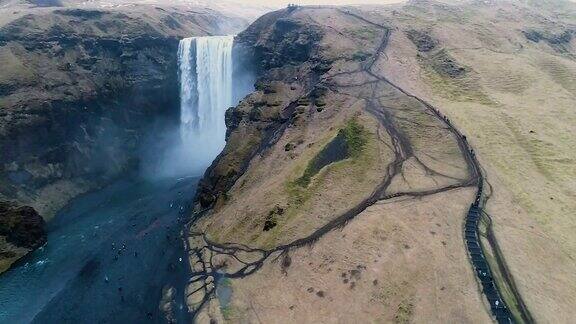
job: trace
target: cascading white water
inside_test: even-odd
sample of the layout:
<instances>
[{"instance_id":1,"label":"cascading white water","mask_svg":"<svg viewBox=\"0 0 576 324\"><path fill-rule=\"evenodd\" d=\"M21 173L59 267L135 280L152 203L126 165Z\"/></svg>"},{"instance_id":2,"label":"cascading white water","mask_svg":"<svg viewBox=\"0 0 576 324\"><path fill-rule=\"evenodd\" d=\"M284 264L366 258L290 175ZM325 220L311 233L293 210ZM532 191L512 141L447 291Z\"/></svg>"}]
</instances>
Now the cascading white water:
<instances>
[{"instance_id":1,"label":"cascading white water","mask_svg":"<svg viewBox=\"0 0 576 324\"><path fill-rule=\"evenodd\" d=\"M183 146L191 155L192 169L200 170L208 166L211 162L221 151L225 144L225 111L234 104L233 99L233 62L232 58L233 36L211 36L188 38L181 40L178 54L179 64L181 106L181 115L180 133Z\"/></svg>"},{"instance_id":2,"label":"cascading white water","mask_svg":"<svg viewBox=\"0 0 576 324\"><path fill-rule=\"evenodd\" d=\"M245 96L254 90L255 76L253 72L253 55L242 46L234 47L233 36L212 36L181 39L178 50L178 68L180 84L180 122L177 129L170 127L159 133L150 144L143 149L142 172L146 178L157 179L201 175L222 150L225 144L225 111L230 107L234 106Z\"/></svg>"}]
</instances>

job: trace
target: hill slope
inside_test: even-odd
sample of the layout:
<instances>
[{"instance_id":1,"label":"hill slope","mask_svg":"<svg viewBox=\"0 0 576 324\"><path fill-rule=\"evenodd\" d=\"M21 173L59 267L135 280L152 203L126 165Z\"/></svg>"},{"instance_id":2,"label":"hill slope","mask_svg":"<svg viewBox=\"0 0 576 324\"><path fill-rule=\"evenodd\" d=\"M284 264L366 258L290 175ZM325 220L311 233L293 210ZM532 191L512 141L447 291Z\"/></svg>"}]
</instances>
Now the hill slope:
<instances>
[{"instance_id":1,"label":"hill slope","mask_svg":"<svg viewBox=\"0 0 576 324\"><path fill-rule=\"evenodd\" d=\"M211 208L190 228L191 265L195 272L188 288L190 304L200 322L211 320L281 322L381 321L386 322L490 322L491 313L467 255L463 229L465 216L481 183L486 212L481 225L482 241L501 292L519 320L528 315L541 322L570 322L576 287L571 211L574 207L574 140L566 134L573 132L574 102L572 92L575 47L574 6L566 2L468 2L455 5L413 0L405 6L348 8L312 7L291 8L263 16L237 39L254 50L261 71L257 90L226 115L230 134L224 151L205 176L198 195L199 209ZM500 251L504 258L491 257ZM491 215L492 227L485 227Z\"/></svg>"}]
</instances>

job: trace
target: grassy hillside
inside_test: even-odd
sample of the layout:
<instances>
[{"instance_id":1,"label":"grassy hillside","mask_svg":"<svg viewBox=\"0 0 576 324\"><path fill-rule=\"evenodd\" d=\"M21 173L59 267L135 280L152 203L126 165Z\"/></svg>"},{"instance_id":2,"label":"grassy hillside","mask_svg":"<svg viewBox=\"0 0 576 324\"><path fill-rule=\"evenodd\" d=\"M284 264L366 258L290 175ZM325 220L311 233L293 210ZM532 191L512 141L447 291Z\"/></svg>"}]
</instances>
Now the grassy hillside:
<instances>
[{"instance_id":1,"label":"grassy hillside","mask_svg":"<svg viewBox=\"0 0 576 324\"><path fill-rule=\"evenodd\" d=\"M242 103L224 154L217 160L201 186L201 205L213 207L191 229L192 266L195 273L188 288L189 303L200 321L303 321L462 322L490 322L490 313L476 283L463 243L463 220L477 182L461 140L448 125L455 125L473 146L487 179L488 212L493 218L495 235L517 287L534 318L541 322L569 322L576 293L573 223L575 173L573 92L576 36L573 4L566 2L462 2L456 5L429 1L412 1L408 5L343 8L295 8L272 13L256 21L238 40L253 46L261 65L261 83L275 86L261 88ZM357 154L336 154L348 147L341 134L356 122L363 139ZM233 293L230 301L219 298L219 275L232 277L225 285ZM249 148L231 144L251 133Z\"/></svg>"}]
</instances>

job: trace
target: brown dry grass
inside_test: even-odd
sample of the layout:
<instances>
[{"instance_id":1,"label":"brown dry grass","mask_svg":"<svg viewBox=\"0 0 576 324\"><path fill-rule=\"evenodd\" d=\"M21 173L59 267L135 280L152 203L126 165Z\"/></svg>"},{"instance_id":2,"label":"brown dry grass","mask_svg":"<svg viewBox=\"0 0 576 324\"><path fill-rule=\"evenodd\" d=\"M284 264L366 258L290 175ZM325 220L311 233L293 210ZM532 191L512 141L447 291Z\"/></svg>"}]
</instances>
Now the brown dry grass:
<instances>
[{"instance_id":1,"label":"brown dry grass","mask_svg":"<svg viewBox=\"0 0 576 324\"><path fill-rule=\"evenodd\" d=\"M395 159L391 138L384 126L365 110L371 93L376 94L374 103L389 114L385 117L409 144L413 157L404 163L402 172L394 177L386 194L433 189L456 183L470 176L455 138L425 106L384 82L373 85L365 84L371 78L363 73L346 74L331 78L333 74L360 67L356 58L349 60L359 50L375 51L383 34L382 30L333 9L315 9L296 11L295 18L327 29L322 44L322 55L339 60L326 78L343 85L339 92L330 91L323 99L326 105L321 113L312 105L298 107L298 116L274 146L253 158L248 168L209 215L193 226L192 231L202 231L218 243L229 242L270 249L308 236L369 196L387 175L388 165ZM487 322L488 316L465 253L461 230L464 212L471 201L472 189L460 189L420 199L409 199L379 204L356 216L342 231L335 230L322 237L311 249L304 247L290 251L291 265L284 270L270 257L261 271L233 283L234 298L231 306L221 306L215 298L197 319L202 322L211 320L281 322L339 322L362 321L399 322ZM313 177L310 186L300 186L295 183L315 156L353 118L366 129L367 145L359 156L329 165ZM240 264L223 254L211 260L210 267L223 266L232 273ZM277 217L277 225L269 231L263 231L266 217L279 207L285 212ZM270 95L255 94L260 100L286 102L286 98ZM193 293L189 301L192 306L199 302L202 294ZM190 293L201 286L200 281L187 288ZM196 266L198 259L195 255L190 261ZM365 42L374 37L369 47ZM320 25L321 18L328 26Z\"/></svg>"},{"instance_id":2,"label":"brown dry grass","mask_svg":"<svg viewBox=\"0 0 576 324\"><path fill-rule=\"evenodd\" d=\"M279 142L266 154L253 160L248 170L227 194L228 199L225 205L208 219L206 230L212 239L216 239L221 242L236 242L269 248L304 237L369 194L374 186L382 179L390 152L376 137L376 126L369 116L361 112L364 103L339 96L334 96L327 100L326 109L319 114L312 105L306 108L306 123L296 123L293 127L289 128ZM322 169L320 173L313 178L309 186L303 187L294 183L303 173L308 163L336 134L353 117L359 118L369 133L367 148L357 159L340 162ZM266 216L278 205L286 211L278 221L278 226L267 233L262 230ZM298 143L297 147L287 153L284 148L288 143Z\"/></svg>"},{"instance_id":3,"label":"brown dry grass","mask_svg":"<svg viewBox=\"0 0 576 324\"><path fill-rule=\"evenodd\" d=\"M574 229L576 162L574 99L574 42L560 48L528 42L520 31L526 28L550 28L552 19L559 19L558 26L574 17L543 1L536 11L512 2L500 2L497 9L481 4L455 6L423 5L395 9L372 7L357 12L361 17L393 27L389 45L374 67L374 71L389 78L401 87L440 108L469 139L479 156L493 190L487 209L493 218L496 236L522 296L538 322L568 324L573 317L576 292L576 239ZM276 263L267 260L263 268L254 275L232 282L233 295L232 304L222 308L215 298L198 318L202 322L212 318L234 322L403 322L466 323L490 321L465 253L462 237L462 219L473 195L470 189L459 189L419 199L396 200L378 204L361 213L342 229L328 233L311 246L291 250L288 268L280 255ZM282 220L279 229L263 236L259 231L265 215L276 205L290 206L290 192L280 190L302 173L307 164L345 121L359 112L362 104L331 94L328 106L335 108L325 120L307 119L286 133L271 151L253 160L249 169L231 191L231 199L202 223L214 239L268 247L302 237L327 221L341 209L340 200L344 195L350 206L365 193L371 182L339 185L345 178L318 177L315 181L326 185L322 191L305 196L296 209L301 213ZM325 79L347 87L340 92L349 97L365 97L374 92L397 126L411 143L415 155L404 164L402 174L393 179L387 193L442 187L467 177L467 170L454 140L421 104L384 85L366 85L372 79L360 72ZM317 8L297 12L297 19L326 28L321 53L331 59L358 58L359 51L374 51L382 34L372 25L368 26L334 10ZM424 30L438 40L439 47L432 55L419 54L403 32L412 29ZM451 78L432 67L439 51L466 68L466 74ZM381 162L390 161L389 137L381 134L371 119L362 114L362 122L374 138L384 139L376 156ZM357 62L337 60L329 74L353 71L361 65ZM283 151L284 144L298 141L313 146L301 145L290 155ZM322 172L329 173L343 167L344 174L355 174L343 163ZM378 164L370 164L366 175L379 174Z\"/></svg>"},{"instance_id":4,"label":"brown dry grass","mask_svg":"<svg viewBox=\"0 0 576 324\"><path fill-rule=\"evenodd\" d=\"M576 62L568 54L560 52L544 44L534 44L524 39L519 30L543 22L537 14L526 17L519 16L493 24L482 23L483 29L476 28L482 21L472 21L454 26L435 27L424 21L404 28L431 28L432 32L458 61L473 69L477 92L490 101L472 100L434 90L438 87L437 79L429 77L418 61L414 47L401 33L396 33L387 52L391 62L381 67L395 82L429 100L447 114L468 137L479 154L481 162L487 171L488 180L494 187L494 193L488 204L488 210L495 222L494 228L508 264L523 296L536 320L545 323L569 323L575 314L573 306L576 302L576 244L574 212L576 208L576 137L570 135L576 131L576 117L574 91ZM491 16L494 11L479 9L476 20Z\"/></svg>"},{"instance_id":5,"label":"brown dry grass","mask_svg":"<svg viewBox=\"0 0 576 324\"><path fill-rule=\"evenodd\" d=\"M209 310L199 316L199 323L207 323L210 318L225 318L232 323L258 322L265 323L358 323L363 322L394 323L485 323L490 322L478 293L478 287L462 246L463 242L461 227L467 202L473 197L473 190L463 189L420 199L400 199L373 206L361 214L341 230L329 233L312 246L298 249L289 253L291 264L286 268L282 266L282 258L275 262L267 262L263 269L253 276L240 280L231 280L233 300L221 317L216 299ZM453 203L448 206L444 202L448 199Z\"/></svg>"}]
</instances>

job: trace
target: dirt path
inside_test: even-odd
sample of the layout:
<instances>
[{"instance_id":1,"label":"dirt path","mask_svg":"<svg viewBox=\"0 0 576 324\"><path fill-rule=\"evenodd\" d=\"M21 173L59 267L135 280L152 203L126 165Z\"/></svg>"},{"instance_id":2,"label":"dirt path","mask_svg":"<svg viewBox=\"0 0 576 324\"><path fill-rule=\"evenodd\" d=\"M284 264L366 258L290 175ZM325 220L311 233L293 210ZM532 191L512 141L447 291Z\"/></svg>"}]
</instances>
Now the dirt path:
<instances>
[{"instance_id":1,"label":"dirt path","mask_svg":"<svg viewBox=\"0 0 576 324\"><path fill-rule=\"evenodd\" d=\"M326 86L332 91L362 100L366 103L365 110L375 118L391 139L394 158L388 165L382 181L367 198L314 231L311 235L269 250L259 249L233 243L219 243L211 241L204 233L191 233L191 239L204 243L189 248L193 269L190 285L195 288L188 292L189 297L203 290L202 298L195 303L194 317L214 295L218 284L217 278L225 277L232 278L241 278L251 275L260 269L266 260L272 257L279 259L287 257L289 250L312 244L328 232L344 226L351 220L378 202L402 196L413 197L421 197L466 187L478 187L477 195L468 213L464 230L470 259L489 303L491 311L499 323L513 323L512 318L492 277L490 269L479 241L478 224L480 217L484 178L478 161L473 150L465 137L453 126L451 122L429 103L407 92L373 70L374 65L380 60L387 46L391 31L386 27L344 10L338 10L342 13L363 21L383 30L384 35L376 51L364 63L359 70L339 73L321 81ZM456 140L461 154L465 161L468 170L466 179L458 179L457 183L429 190L399 192L392 194L387 194L393 179L402 173L403 165L409 159L414 159L429 173L444 176L429 168L415 155L413 146L408 137L395 123L390 111L379 102L376 91L367 96L350 94L345 91L351 85L339 85L330 78L347 74L361 73L371 80L353 86L373 86L380 85L392 88L401 95L416 101L425 107L428 113L438 119ZM217 260L219 255L224 255L237 260L238 264L232 271L228 269L225 273L218 267ZM270 140L278 139L281 135L275 134ZM268 147L274 143L268 143L263 147Z\"/></svg>"}]
</instances>

